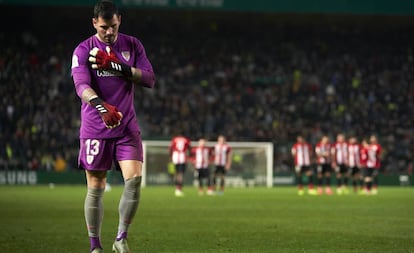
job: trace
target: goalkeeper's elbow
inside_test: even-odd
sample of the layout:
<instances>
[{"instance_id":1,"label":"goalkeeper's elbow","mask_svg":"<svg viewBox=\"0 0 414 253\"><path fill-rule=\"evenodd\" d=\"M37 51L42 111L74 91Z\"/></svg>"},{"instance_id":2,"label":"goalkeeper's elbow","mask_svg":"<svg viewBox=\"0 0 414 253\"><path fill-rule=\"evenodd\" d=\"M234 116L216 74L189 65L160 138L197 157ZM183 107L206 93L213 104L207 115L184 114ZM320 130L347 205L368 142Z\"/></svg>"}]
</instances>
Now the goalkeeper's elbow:
<instances>
[{"instance_id":1,"label":"goalkeeper's elbow","mask_svg":"<svg viewBox=\"0 0 414 253\"><path fill-rule=\"evenodd\" d=\"M145 87L152 88L155 86L155 74L152 72L144 70L141 70L141 73L140 84Z\"/></svg>"}]
</instances>

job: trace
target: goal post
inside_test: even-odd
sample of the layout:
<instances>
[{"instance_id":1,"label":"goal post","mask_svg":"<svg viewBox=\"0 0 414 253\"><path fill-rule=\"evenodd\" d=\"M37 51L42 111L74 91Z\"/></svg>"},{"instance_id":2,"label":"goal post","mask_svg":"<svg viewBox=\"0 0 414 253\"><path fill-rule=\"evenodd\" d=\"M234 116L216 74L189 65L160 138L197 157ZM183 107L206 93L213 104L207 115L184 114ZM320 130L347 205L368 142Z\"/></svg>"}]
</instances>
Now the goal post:
<instances>
[{"instance_id":1,"label":"goal post","mask_svg":"<svg viewBox=\"0 0 414 253\"><path fill-rule=\"evenodd\" d=\"M269 142L226 142L232 147L232 165L230 170L226 176L226 185L230 187L245 187L260 186L273 187L273 143ZM143 151L144 159L142 175L142 186L153 185L164 185L173 184L173 175L171 172L169 152L170 141L143 140ZM189 163L188 164L184 179L186 185L193 184L194 180L194 174L190 172L194 170L193 164ZM215 142L207 142L207 146L214 146ZM197 145L197 141L192 141L192 146ZM213 166L211 163L210 170L213 171Z\"/></svg>"}]
</instances>

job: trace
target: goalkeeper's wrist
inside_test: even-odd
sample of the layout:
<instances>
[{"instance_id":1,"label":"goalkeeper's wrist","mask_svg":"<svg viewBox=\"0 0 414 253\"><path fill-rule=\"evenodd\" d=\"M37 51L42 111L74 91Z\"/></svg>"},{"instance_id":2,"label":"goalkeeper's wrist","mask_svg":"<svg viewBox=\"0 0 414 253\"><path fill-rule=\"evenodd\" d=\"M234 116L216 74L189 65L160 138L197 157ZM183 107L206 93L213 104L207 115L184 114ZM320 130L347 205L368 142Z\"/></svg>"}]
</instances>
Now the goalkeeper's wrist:
<instances>
[{"instance_id":1,"label":"goalkeeper's wrist","mask_svg":"<svg viewBox=\"0 0 414 253\"><path fill-rule=\"evenodd\" d=\"M100 97L96 96L92 97L89 101L90 104L95 107L98 105L103 103L103 101Z\"/></svg>"},{"instance_id":2,"label":"goalkeeper's wrist","mask_svg":"<svg viewBox=\"0 0 414 253\"><path fill-rule=\"evenodd\" d=\"M98 110L99 113L104 113L108 112L104 105L104 101L100 98L97 96L89 100L89 103Z\"/></svg>"},{"instance_id":3,"label":"goalkeeper's wrist","mask_svg":"<svg viewBox=\"0 0 414 253\"><path fill-rule=\"evenodd\" d=\"M125 77L132 77L132 71L130 66L126 64L122 63L120 64L122 69L121 72Z\"/></svg>"},{"instance_id":4,"label":"goalkeeper's wrist","mask_svg":"<svg viewBox=\"0 0 414 253\"><path fill-rule=\"evenodd\" d=\"M132 71L130 66L124 63L121 63L111 62L111 65L112 69L120 72L126 77L132 77Z\"/></svg>"}]
</instances>

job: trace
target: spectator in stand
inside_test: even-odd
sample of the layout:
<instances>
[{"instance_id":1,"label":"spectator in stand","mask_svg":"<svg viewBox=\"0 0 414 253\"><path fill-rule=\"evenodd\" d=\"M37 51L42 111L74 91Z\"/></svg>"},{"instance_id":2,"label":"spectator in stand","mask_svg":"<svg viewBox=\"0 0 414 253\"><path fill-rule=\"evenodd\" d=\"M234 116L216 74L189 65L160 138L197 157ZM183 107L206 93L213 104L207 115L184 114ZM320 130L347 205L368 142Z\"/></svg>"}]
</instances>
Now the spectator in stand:
<instances>
[{"instance_id":1,"label":"spectator in stand","mask_svg":"<svg viewBox=\"0 0 414 253\"><path fill-rule=\"evenodd\" d=\"M56 156L54 163L54 171L57 172L63 172L67 170L67 162L63 155L59 153Z\"/></svg>"}]
</instances>

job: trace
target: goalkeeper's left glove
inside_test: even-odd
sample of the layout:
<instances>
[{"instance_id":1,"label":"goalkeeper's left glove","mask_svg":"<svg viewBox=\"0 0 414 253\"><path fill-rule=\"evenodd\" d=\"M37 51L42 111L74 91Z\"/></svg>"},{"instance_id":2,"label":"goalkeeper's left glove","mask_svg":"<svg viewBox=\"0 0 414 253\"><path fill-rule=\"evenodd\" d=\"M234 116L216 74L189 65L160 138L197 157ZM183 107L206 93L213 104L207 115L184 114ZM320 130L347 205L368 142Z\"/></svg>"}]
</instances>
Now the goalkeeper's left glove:
<instances>
[{"instance_id":1,"label":"goalkeeper's left glove","mask_svg":"<svg viewBox=\"0 0 414 253\"><path fill-rule=\"evenodd\" d=\"M95 47L89 52L90 56L89 55L89 60L92 64L92 68L95 69L108 70L113 71L117 71L121 73L125 76L127 77L131 77L132 76L131 67L126 64L122 63L108 45L107 47L106 45L106 52L103 51L96 47Z\"/></svg>"},{"instance_id":2,"label":"goalkeeper's left glove","mask_svg":"<svg viewBox=\"0 0 414 253\"><path fill-rule=\"evenodd\" d=\"M120 125L121 119L122 119L122 115L123 114L118 111L117 107L107 103L100 98L98 97L94 97L96 98L93 98L89 101L92 106L96 108L100 115L107 128L114 128Z\"/></svg>"}]
</instances>

